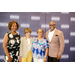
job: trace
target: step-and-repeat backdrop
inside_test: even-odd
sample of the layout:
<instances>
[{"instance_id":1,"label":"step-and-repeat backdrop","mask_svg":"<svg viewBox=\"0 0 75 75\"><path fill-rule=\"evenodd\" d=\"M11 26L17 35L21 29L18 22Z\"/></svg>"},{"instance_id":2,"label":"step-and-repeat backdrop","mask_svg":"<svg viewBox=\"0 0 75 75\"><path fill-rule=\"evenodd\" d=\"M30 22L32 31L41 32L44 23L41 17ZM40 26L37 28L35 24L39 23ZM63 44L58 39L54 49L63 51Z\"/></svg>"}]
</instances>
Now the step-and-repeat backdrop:
<instances>
[{"instance_id":1,"label":"step-and-repeat backdrop","mask_svg":"<svg viewBox=\"0 0 75 75\"><path fill-rule=\"evenodd\" d=\"M43 28L44 32L48 31L49 29L49 22L53 20L54 21L56 22L56 28L62 31L63 31L65 40L65 47L64 52L61 58L61 62L74 62L75 60L75 12L0 12L0 62L3 62L4 61L4 57L3 42L3 38L6 32L9 32L8 28L8 24L9 22L14 20L18 22L19 24L19 29L17 31L22 37L24 34L24 30L27 26L28 27L32 30L31 36L35 36L37 35L36 31L38 30L36 29Z\"/></svg>"}]
</instances>

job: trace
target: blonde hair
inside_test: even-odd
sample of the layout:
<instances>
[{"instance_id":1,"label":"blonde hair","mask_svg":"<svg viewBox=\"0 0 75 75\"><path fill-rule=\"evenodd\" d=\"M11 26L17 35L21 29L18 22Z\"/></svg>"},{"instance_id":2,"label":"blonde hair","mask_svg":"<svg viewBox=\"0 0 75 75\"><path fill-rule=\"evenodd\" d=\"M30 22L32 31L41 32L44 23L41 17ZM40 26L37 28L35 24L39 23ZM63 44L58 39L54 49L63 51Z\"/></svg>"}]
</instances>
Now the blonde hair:
<instances>
[{"instance_id":1,"label":"blonde hair","mask_svg":"<svg viewBox=\"0 0 75 75\"><path fill-rule=\"evenodd\" d=\"M33 31L29 28L25 28L24 31L25 35L28 31L29 32L31 33Z\"/></svg>"},{"instance_id":2,"label":"blonde hair","mask_svg":"<svg viewBox=\"0 0 75 75\"><path fill-rule=\"evenodd\" d=\"M44 31L41 27L40 30L42 30L42 31L44 35ZM38 34L38 30L39 30L38 28L37 32Z\"/></svg>"}]
</instances>

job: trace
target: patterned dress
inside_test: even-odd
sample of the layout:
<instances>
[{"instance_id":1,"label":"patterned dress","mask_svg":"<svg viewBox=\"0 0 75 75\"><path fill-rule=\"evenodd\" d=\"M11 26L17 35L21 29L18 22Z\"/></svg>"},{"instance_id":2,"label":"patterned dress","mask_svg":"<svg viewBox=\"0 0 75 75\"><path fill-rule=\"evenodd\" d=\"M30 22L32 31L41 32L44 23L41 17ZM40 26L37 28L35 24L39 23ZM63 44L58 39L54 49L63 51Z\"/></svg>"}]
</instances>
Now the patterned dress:
<instances>
[{"instance_id":1,"label":"patterned dress","mask_svg":"<svg viewBox=\"0 0 75 75\"><path fill-rule=\"evenodd\" d=\"M7 48L9 53L12 58L12 62L18 62L19 55L20 43L20 34L14 34L7 32L8 38L8 43ZM5 59L4 59L6 63L8 60L8 58L5 53Z\"/></svg>"},{"instance_id":2,"label":"patterned dress","mask_svg":"<svg viewBox=\"0 0 75 75\"><path fill-rule=\"evenodd\" d=\"M48 47L49 49L49 46L48 41L44 38L43 38L39 40L38 39L37 37L33 37L32 45L33 47L32 51L33 55L33 58L39 59L43 59L45 55L45 51Z\"/></svg>"}]
</instances>

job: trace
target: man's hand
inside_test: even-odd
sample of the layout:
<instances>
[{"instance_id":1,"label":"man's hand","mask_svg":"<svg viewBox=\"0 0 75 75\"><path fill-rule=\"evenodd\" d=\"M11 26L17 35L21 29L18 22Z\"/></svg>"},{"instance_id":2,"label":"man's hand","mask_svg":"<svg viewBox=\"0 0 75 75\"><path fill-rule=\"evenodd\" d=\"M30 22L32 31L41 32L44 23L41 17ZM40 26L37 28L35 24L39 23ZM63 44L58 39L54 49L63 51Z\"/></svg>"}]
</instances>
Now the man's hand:
<instances>
[{"instance_id":1,"label":"man's hand","mask_svg":"<svg viewBox=\"0 0 75 75\"><path fill-rule=\"evenodd\" d=\"M57 59L60 59L62 57L59 55L57 55Z\"/></svg>"}]
</instances>

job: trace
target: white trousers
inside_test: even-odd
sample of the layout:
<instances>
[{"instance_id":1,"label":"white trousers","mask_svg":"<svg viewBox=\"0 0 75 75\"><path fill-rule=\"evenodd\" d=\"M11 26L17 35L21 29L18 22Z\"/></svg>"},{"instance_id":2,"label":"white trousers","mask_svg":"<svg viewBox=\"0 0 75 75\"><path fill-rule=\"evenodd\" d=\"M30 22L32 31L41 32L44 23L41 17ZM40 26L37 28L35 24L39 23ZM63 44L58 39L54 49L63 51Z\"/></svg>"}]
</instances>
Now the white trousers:
<instances>
[{"instance_id":1,"label":"white trousers","mask_svg":"<svg viewBox=\"0 0 75 75\"><path fill-rule=\"evenodd\" d=\"M33 61L36 62L44 62L44 60L43 59L39 59L33 58Z\"/></svg>"}]
</instances>

